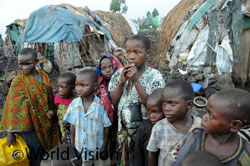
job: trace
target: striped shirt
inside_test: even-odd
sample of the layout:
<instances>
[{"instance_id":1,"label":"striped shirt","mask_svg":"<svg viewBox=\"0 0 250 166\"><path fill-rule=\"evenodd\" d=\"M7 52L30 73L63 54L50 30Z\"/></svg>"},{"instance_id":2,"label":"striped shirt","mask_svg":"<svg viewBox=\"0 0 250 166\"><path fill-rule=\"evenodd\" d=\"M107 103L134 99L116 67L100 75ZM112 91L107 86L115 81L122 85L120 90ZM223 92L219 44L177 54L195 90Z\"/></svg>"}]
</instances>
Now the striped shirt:
<instances>
[{"instance_id":1,"label":"striped shirt","mask_svg":"<svg viewBox=\"0 0 250 166\"><path fill-rule=\"evenodd\" d=\"M152 130L150 139L147 148L148 151L155 152L160 151L158 159L158 166L170 166L173 162L172 155L176 148L181 144L184 139L186 134L183 133L176 129L172 124L168 122L167 118L164 118L156 123L154 126ZM200 126L202 119L198 117L192 116L194 120L193 124L189 130L189 133L194 128L198 126Z\"/></svg>"}]
</instances>

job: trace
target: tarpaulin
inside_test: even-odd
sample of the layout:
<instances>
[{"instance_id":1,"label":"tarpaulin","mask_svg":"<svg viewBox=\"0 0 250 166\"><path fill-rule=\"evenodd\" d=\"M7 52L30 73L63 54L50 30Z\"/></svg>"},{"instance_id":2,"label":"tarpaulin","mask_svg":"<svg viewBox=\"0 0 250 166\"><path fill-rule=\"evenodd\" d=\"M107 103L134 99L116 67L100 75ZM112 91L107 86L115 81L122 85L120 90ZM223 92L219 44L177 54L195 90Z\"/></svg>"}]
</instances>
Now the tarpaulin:
<instances>
[{"instance_id":1,"label":"tarpaulin","mask_svg":"<svg viewBox=\"0 0 250 166\"><path fill-rule=\"evenodd\" d=\"M31 13L28 19L27 24L24 31L19 38L19 42L40 43L48 43L57 42L62 40L66 40L68 42L76 42L83 38L84 29L86 24L96 26L91 19L75 15L69 10L55 6L45 6Z\"/></svg>"}]
</instances>

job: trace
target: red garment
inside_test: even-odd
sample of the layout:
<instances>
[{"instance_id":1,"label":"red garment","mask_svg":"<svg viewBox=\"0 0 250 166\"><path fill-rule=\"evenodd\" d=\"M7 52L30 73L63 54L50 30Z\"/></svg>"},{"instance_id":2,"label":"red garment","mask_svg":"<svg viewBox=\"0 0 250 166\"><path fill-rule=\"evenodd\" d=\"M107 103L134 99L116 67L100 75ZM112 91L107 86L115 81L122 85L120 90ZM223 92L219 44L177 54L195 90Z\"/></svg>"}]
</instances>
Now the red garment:
<instances>
[{"instance_id":1,"label":"red garment","mask_svg":"<svg viewBox=\"0 0 250 166\"><path fill-rule=\"evenodd\" d=\"M57 107L59 104L63 104L64 105L69 106L69 105L73 100L73 98L69 98L65 99L61 98L59 94L57 94L54 99L54 102Z\"/></svg>"},{"instance_id":2,"label":"red garment","mask_svg":"<svg viewBox=\"0 0 250 166\"><path fill-rule=\"evenodd\" d=\"M101 69L101 60L105 57L111 59L112 63L113 61L113 66L114 72L123 67L119 60L116 57L109 54L110 55L106 55L100 58L99 65L98 63L97 70L99 87L96 92L96 95L100 98L102 106L103 106L107 113L109 118L112 123L114 122L114 118L113 114L114 110L113 104L112 104L110 95L108 91L108 84L107 84L105 79L103 79L103 78L100 71Z\"/></svg>"}]
</instances>

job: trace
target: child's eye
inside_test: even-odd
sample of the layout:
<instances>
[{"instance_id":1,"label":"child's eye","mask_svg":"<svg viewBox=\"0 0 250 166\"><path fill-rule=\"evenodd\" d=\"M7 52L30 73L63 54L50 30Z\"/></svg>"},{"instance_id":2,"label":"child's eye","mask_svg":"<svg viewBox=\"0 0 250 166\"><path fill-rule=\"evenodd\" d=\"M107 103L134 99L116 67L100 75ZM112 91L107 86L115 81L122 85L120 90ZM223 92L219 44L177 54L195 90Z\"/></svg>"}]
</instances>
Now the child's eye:
<instances>
[{"instance_id":1,"label":"child's eye","mask_svg":"<svg viewBox=\"0 0 250 166\"><path fill-rule=\"evenodd\" d=\"M171 103L171 106L175 106L177 104L175 103Z\"/></svg>"}]
</instances>

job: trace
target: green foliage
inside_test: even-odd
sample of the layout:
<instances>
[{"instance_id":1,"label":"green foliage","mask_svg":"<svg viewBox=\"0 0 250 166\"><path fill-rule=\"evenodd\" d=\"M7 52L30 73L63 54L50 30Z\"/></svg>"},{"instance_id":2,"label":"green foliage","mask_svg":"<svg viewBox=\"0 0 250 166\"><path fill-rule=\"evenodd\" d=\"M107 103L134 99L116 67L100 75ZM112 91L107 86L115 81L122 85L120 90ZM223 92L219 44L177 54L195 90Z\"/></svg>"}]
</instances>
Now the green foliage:
<instances>
[{"instance_id":1,"label":"green foliage","mask_svg":"<svg viewBox=\"0 0 250 166\"><path fill-rule=\"evenodd\" d=\"M126 14L127 10L128 10L128 6L126 4L124 7L123 5L122 12L122 13Z\"/></svg>"},{"instance_id":2,"label":"green foliage","mask_svg":"<svg viewBox=\"0 0 250 166\"><path fill-rule=\"evenodd\" d=\"M150 19L152 18L151 12L149 10L146 14L147 18Z\"/></svg>"},{"instance_id":3,"label":"green foliage","mask_svg":"<svg viewBox=\"0 0 250 166\"><path fill-rule=\"evenodd\" d=\"M126 4L126 0L111 0L110 7L110 11L114 12L114 13L118 12L126 14L127 10L128 10L128 6Z\"/></svg>"},{"instance_id":4,"label":"green foliage","mask_svg":"<svg viewBox=\"0 0 250 166\"><path fill-rule=\"evenodd\" d=\"M117 12L120 12L121 8L120 7L121 5L120 0L112 0L110 4L110 11L115 12L113 13Z\"/></svg>"},{"instance_id":5,"label":"green foliage","mask_svg":"<svg viewBox=\"0 0 250 166\"><path fill-rule=\"evenodd\" d=\"M155 17L159 15L159 13L157 9L155 7L152 13L152 16Z\"/></svg>"}]
</instances>

